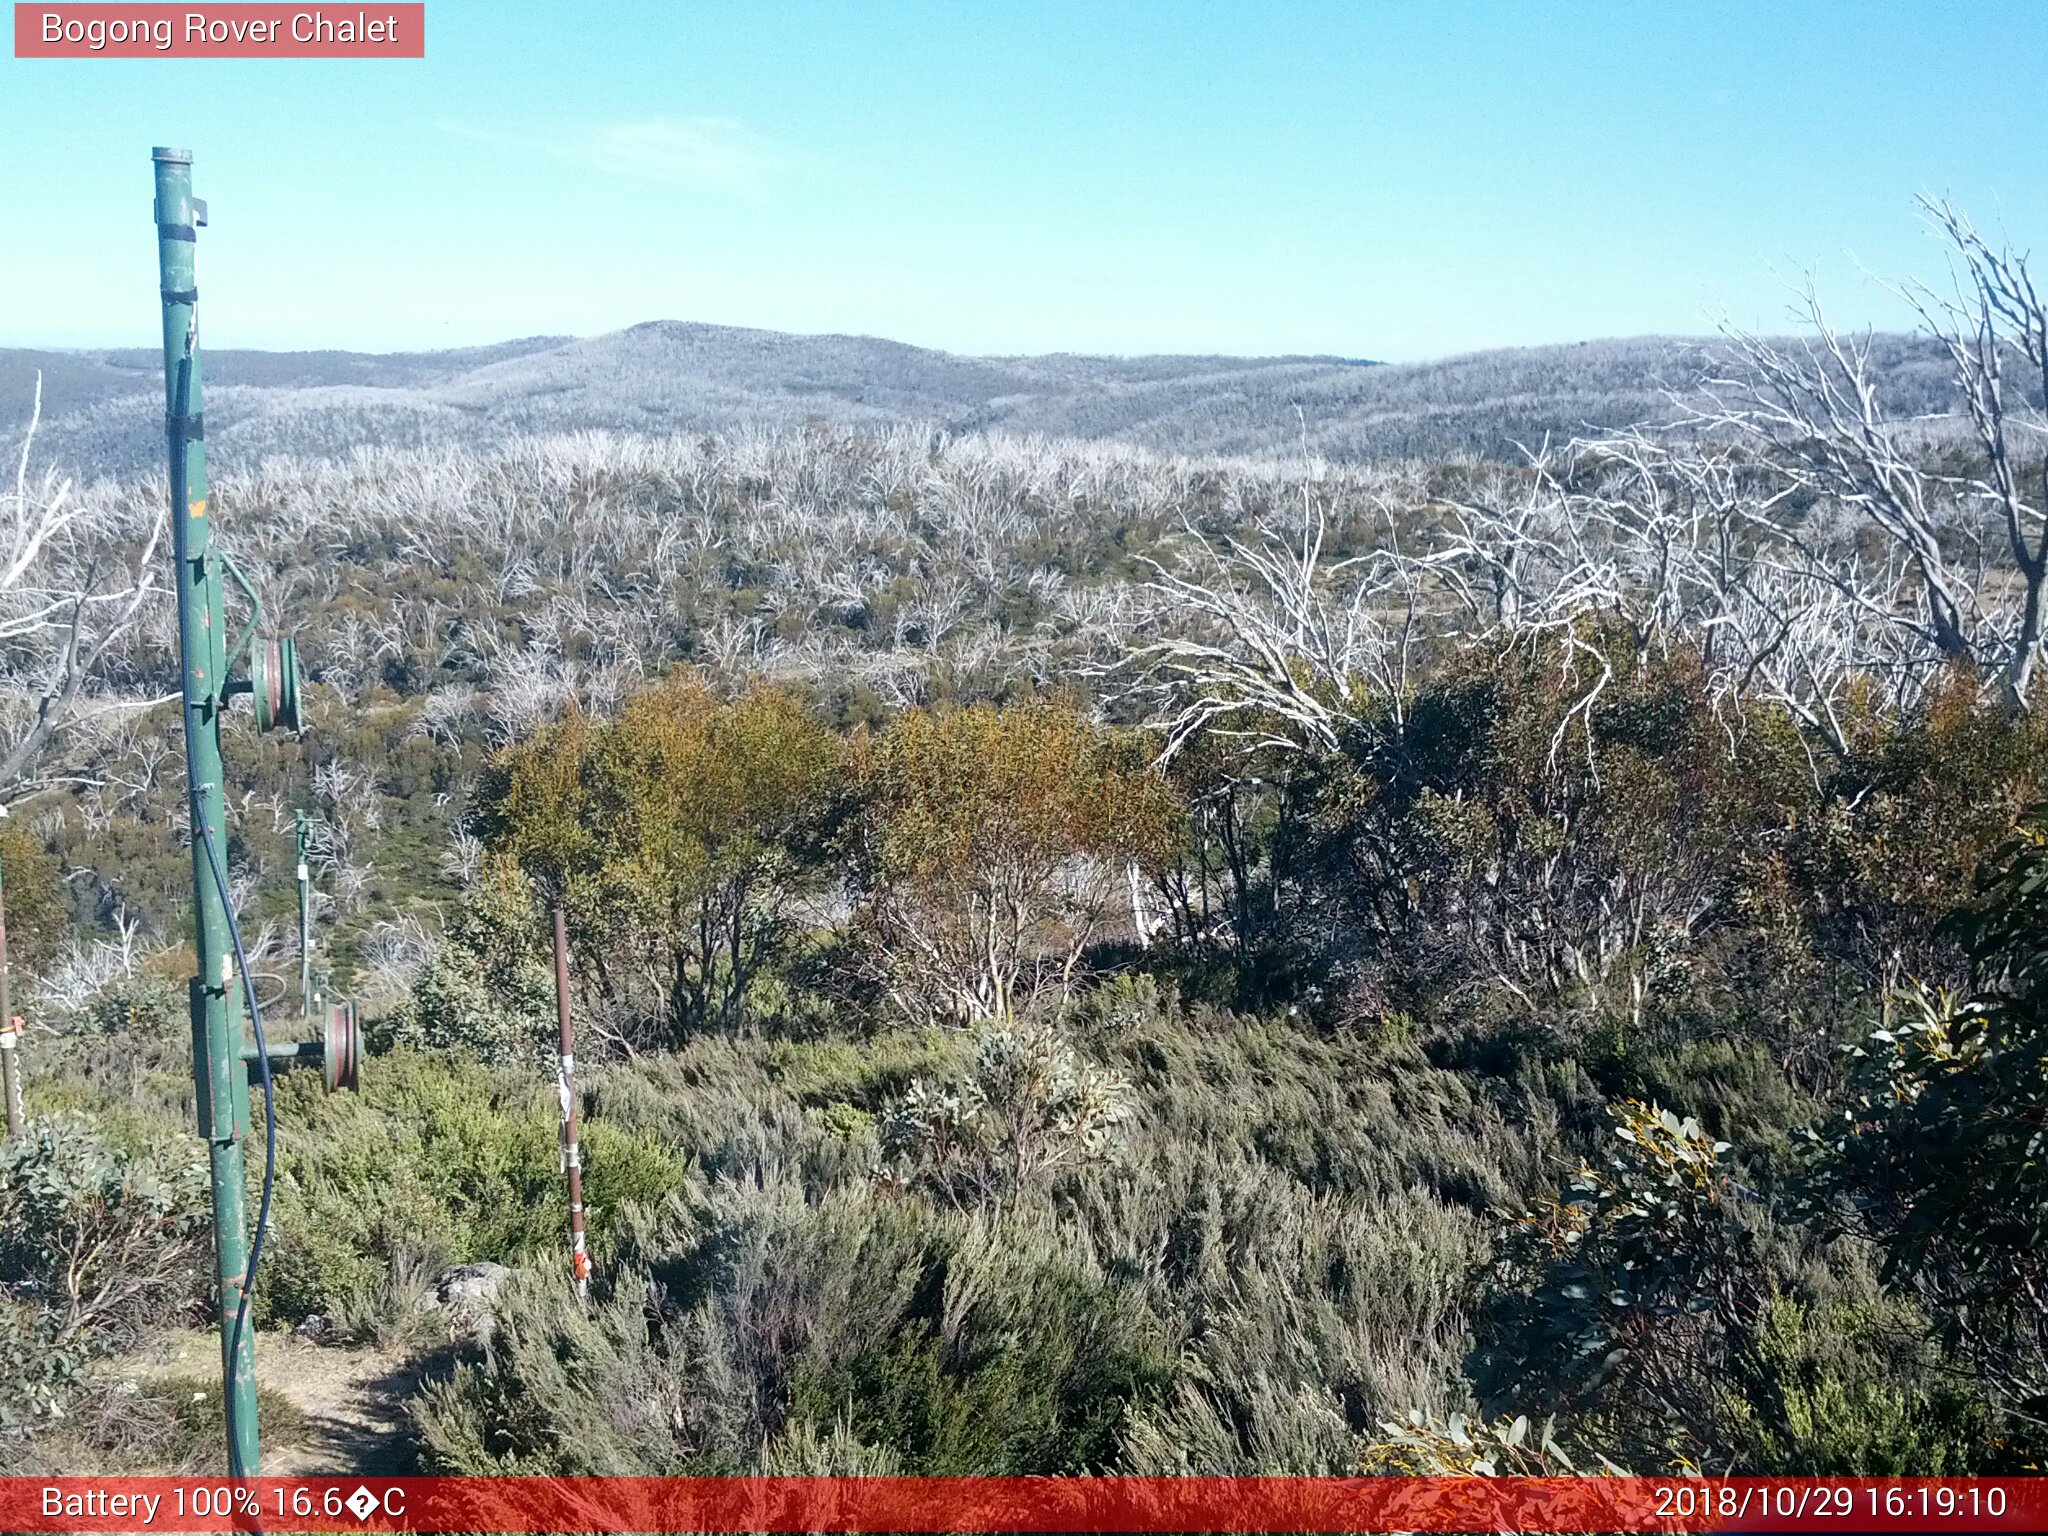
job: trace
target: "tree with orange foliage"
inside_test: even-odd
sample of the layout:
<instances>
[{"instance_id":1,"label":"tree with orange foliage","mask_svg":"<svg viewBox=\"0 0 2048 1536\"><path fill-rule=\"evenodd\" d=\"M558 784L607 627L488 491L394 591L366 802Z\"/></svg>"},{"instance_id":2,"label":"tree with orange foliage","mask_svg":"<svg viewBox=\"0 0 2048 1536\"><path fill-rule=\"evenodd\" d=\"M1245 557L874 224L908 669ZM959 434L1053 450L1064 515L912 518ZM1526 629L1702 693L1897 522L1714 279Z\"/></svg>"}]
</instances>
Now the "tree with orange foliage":
<instances>
[{"instance_id":1,"label":"tree with orange foliage","mask_svg":"<svg viewBox=\"0 0 2048 1536\"><path fill-rule=\"evenodd\" d=\"M855 842L854 872L878 965L895 1000L908 1014L962 1024L978 1020L1009 1021L1044 996L1069 989L1088 945L1101 937L1133 865L1149 871L1168 854L1181 806L1138 741L1092 724L1065 698L1040 698L1010 708L980 706L904 713L879 734L857 737L851 755L862 803Z\"/></svg>"},{"instance_id":2,"label":"tree with orange foliage","mask_svg":"<svg viewBox=\"0 0 2048 1536\"><path fill-rule=\"evenodd\" d=\"M480 821L488 845L515 858L546 898L567 905L577 947L597 962L601 985L615 989L636 974L652 988L657 1010L677 1033L709 1023L740 1024L761 960L790 921L788 904L797 887L818 881L840 775L840 743L796 695L766 687L723 701L694 676L680 676L633 696L615 721L594 725L575 714L499 758Z\"/></svg>"}]
</instances>

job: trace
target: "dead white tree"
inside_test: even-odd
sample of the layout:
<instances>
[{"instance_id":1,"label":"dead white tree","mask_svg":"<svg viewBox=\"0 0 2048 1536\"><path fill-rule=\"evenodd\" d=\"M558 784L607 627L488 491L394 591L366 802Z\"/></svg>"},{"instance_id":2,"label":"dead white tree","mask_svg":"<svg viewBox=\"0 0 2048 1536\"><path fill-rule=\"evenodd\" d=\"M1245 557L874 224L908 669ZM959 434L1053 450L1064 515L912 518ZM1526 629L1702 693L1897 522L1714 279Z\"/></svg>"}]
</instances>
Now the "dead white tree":
<instances>
[{"instance_id":1,"label":"dead white tree","mask_svg":"<svg viewBox=\"0 0 2048 1536\"><path fill-rule=\"evenodd\" d=\"M1421 590L1417 565L1386 551L1331 562L1325 556L1328 528L1325 511L1305 483L1300 528L1287 530L1263 521L1247 537L1226 536L1219 548L1185 524L1180 569L1150 560L1153 576L1144 591L1156 640L1133 651L1123 664L1144 678L1137 691L1151 695L1163 740L1162 757L1169 760L1205 732L1234 741L1245 749L1331 750L1372 697L1403 705Z\"/></svg>"},{"instance_id":2,"label":"dead white tree","mask_svg":"<svg viewBox=\"0 0 2048 1536\"><path fill-rule=\"evenodd\" d=\"M1810 285L1800 305L1812 334L1793 346L1730 329L1734 368L1709 383L1689 425L1745 444L1809 505L1804 513L1779 517L1775 530L1811 577L1830 583L1851 606L1900 629L1907 651L1967 666L1999 683L2010 708L2023 709L2043 648L2043 587L2048 584L2048 523L2043 522L2048 436L2042 393L2048 386L2048 317L2022 254L1989 245L1948 203L1922 204L1951 247L1955 279L1947 295L1917 285L1900 288L1949 360L1951 379L1975 440L1975 462L1954 469L1926 453L1926 422L1895 417L1886 407L1871 338L1844 336L1829 323ZM1842 563L1843 539L1832 511L1883 536L1908 580L1901 588L1874 589Z\"/></svg>"},{"instance_id":3,"label":"dead white tree","mask_svg":"<svg viewBox=\"0 0 2048 1536\"><path fill-rule=\"evenodd\" d=\"M1944 296L1924 287L1906 290L1926 328L1946 350L1983 459L1974 472L1943 477L1950 486L1990 514L2018 573L2019 588L1996 629L2004 654L2001 670L2010 705L2024 707L2043 648L2043 592L2048 583L2048 405L2048 312L2030 276L2026 256L2007 247L1993 248L1959 211L1945 201L1923 199L1923 208L1957 253L1950 292Z\"/></svg>"},{"instance_id":4,"label":"dead white tree","mask_svg":"<svg viewBox=\"0 0 2048 1536\"><path fill-rule=\"evenodd\" d=\"M166 521L162 498L139 530L122 502L83 497L53 468L31 478L32 450L43 404L40 373L11 492L0 497L0 729L8 739L0 751L0 800L13 801L54 784L82 778L61 761L60 738L87 714L149 706L177 695L151 695L108 687L101 665L128 635L148 602L166 589L156 579L155 558Z\"/></svg>"}]
</instances>

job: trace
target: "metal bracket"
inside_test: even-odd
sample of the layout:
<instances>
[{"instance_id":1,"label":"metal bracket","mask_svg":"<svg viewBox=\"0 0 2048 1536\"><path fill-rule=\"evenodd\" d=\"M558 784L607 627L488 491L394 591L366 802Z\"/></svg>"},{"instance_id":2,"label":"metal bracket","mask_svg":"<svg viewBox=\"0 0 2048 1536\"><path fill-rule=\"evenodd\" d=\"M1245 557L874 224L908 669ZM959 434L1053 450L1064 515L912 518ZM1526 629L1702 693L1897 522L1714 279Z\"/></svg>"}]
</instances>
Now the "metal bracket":
<instances>
[{"instance_id":1,"label":"metal bracket","mask_svg":"<svg viewBox=\"0 0 2048 1536\"><path fill-rule=\"evenodd\" d=\"M230 668L243 656L262 622L264 613L260 597L231 556L223 549L217 549L213 552L221 559L224 569L251 602L251 615L244 629L226 653L224 665Z\"/></svg>"},{"instance_id":2,"label":"metal bracket","mask_svg":"<svg viewBox=\"0 0 2048 1536\"><path fill-rule=\"evenodd\" d=\"M328 1006L321 1040L271 1042L268 1054L274 1070L298 1062L316 1062L323 1068L323 1083L328 1092L357 1090L359 1083L361 1044L355 1001L350 1000ZM240 1060L253 1067L259 1056L254 1045L245 1041L240 1048Z\"/></svg>"}]
</instances>

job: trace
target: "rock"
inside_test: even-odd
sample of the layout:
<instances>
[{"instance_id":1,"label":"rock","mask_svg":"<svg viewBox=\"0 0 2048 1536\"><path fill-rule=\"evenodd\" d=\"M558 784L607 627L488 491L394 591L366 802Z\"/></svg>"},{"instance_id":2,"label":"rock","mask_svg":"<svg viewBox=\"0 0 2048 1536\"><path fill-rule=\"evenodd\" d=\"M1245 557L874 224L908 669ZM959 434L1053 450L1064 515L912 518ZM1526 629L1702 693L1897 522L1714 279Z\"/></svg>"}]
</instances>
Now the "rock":
<instances>
[{"instance_id":1,"label":"rock","mask_svg":"<svg viewBox=\"0 0 2048 1536\"><path fill-rule=\"evenodd\" d=\"M466 1327L477 1338L488 1335L495 1323L495 1304L499 1293L517 1271L487 1260L454 1267L442 1273L419 1300L420 1311L442 1311L452 1332Z\"/></svg>"},{"instance_id":2,"label":"rock","mask_svg":"<svg viewBox=\"0 0 2048 1536\"><path fill-rule=\"evenodd\" d=\"M458 1266L443 1273L435 1282L435 1293L441 1305L488 1305L516 1272L510 1268L490 1261L482 1261Z\"/></svg>"}]
</instances>

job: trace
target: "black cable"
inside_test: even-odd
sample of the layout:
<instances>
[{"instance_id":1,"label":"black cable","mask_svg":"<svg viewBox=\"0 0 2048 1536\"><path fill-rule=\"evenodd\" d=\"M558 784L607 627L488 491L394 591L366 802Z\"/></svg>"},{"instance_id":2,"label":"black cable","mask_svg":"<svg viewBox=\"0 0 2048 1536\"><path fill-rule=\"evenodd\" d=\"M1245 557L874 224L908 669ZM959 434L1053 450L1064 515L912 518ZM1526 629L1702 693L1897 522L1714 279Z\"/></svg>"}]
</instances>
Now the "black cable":
<instances>
[{"instance_id":1,"label":"black cable","mask_svg":"<svg viewBox=\"0 0 2048 1536\"><path fill-rule=\"evenodd\" d=\"M199 782L195 769L191 712L186 708L186 764L193 835L204 848L225 912L255 1036L265 1111L265 1167L256 1229L242 1279L238 1306L227 1349L224 1409L232 1476L247 1477L253 1470L241 1465L235 1413L234 1369L268 1225L274 1184L276 1122L273 1080L259 1004L235 914L222 861L204 813L202 795L213 786ZM196 311L189 326L166 430L170 448L170 486L177 557L182 565L185 559L185 536L189 521L186 423L196 332ZM181 638L186 632L184 607L189 579L180 579L179 588Z\"/></svg>"},{"instance_id":2,"label":"black cable","mask_svg":"<svg viewBox=\"0 0 2048 1536\"><path fill-rule=\"evenodd\" d=\"M276 1127L272 1070L258 1000L228 888L225 872L213 835L194 796L194 824L202 838L223 905L251 1019L263 1092L265 1115L265 1165L258 1215L227 1356L231 1371L245 1326L267 1229L273 1195ZM241 1469L236 1475L251 1475L250 1469ZM231 1404L234 1394L230 1389L228 1399ZM231 1452L235 1443L231 1435Z\"/></svg>"}]
</instances>

